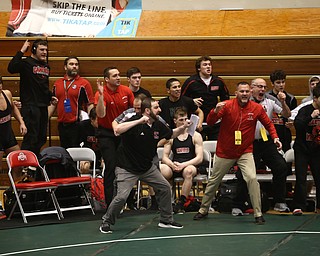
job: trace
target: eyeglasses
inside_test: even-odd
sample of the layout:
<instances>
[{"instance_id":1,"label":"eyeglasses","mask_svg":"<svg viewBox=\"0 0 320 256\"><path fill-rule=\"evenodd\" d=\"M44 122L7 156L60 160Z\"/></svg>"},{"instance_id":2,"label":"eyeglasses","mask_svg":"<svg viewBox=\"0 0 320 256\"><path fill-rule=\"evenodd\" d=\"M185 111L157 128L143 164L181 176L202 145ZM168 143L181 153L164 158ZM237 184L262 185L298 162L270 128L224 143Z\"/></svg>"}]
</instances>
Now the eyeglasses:
<instances>
[{"instance_id":1,"label":"eyeglasses","mask_svg":"<svg viewBox=\"0 0 320 256\"><path fill-rule=\"evenodd\" d=\"M267 89L268 87L266 85L254 84L252 84L260 89Z\"/></svg>"}]
</instances>

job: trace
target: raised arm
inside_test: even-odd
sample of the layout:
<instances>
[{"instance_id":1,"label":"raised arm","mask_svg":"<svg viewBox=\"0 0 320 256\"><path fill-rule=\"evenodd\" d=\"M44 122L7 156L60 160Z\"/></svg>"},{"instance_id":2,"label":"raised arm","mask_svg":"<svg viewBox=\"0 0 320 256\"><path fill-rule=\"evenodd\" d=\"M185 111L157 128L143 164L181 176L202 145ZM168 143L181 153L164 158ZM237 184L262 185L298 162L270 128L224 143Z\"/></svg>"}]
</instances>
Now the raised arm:
<instances>
[{"instance_id":1,"label":"raised arm","mask_svg":"<svg viewBox=\"0 0 320 256\"><path fill-rule=\"evenodd\" d=\"M98 92L97 90L98 96L98 101L96 107L96 112L98 117L101 118L105 117L106 113L106 110L104 104L104 98L103 93L104 89L103 82L100 82L98 78L97 80L97 84Z\"/></svg>"},{"instance_id":2,"label":"raised arm","mask_svg":"<svg viewBox=\"0 0 320 256\"><path fill-rule=\"evenodd\" d=\"M114 134L117 136L122 135L120 134L124 133L133 127L139 124L147 123L149 119L149 117L143 115L142 117L136 120L124 122L117 125L115 131L114 129Z\"/></svg>"}]
</instances>

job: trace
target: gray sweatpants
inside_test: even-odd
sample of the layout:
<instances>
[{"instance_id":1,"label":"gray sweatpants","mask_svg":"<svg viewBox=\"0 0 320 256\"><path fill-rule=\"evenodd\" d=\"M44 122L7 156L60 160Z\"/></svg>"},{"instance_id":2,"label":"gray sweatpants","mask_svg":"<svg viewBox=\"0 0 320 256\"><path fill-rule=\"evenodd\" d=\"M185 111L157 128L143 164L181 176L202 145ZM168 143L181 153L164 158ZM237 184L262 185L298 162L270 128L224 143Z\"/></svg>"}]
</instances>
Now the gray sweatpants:
<instances>
[{"instance_id":1,"label":"gray sweatpants","mask_svg":"<svg viewBox=\"0 0 320 256\"><path fill-rule=\"evenodd\" d=\"M153 164L151 168L147 172L140 174L135 174L127 171L119 167L116 167L115 172L117 183L117 193L108 208L106 214L102 218L104 222L114 225L116 218L120 213L121 210L126 202L128 196L133 187L137 182L139 180L144 182L153 187L157 197L160 210L160 220L167 222L173 221L171 197L171 187L169 183L162 175L159 169Z\"/></svg>"}]
</instances>

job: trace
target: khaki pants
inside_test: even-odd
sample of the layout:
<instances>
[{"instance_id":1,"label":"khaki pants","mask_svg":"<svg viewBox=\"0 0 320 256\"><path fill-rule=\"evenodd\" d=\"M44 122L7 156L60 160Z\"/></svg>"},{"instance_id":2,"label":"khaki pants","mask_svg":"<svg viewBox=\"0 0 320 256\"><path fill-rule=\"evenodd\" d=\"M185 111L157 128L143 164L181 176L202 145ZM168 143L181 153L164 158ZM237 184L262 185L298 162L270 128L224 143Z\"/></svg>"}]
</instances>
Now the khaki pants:
<instances>
[{"instance_id":1,"label":"khaki pants","mask_svg":"<svg viewBox=\"0 0 320 256\"><path fill-rule=\"evenodd\" d=\"M261 203L260 186L256 178L256 171L253 157L253 153L245 153L238 159L231 159L221 158L215 155L215 159L212 174L208 182L199 212L206 215L212 202L216 195L216 192L224 176L233 165L237 163L241 170L243 177L247 184L248 189L251 201L254 211L254 217L262 216L261 207Z\"/></svg>"}]
</instances>

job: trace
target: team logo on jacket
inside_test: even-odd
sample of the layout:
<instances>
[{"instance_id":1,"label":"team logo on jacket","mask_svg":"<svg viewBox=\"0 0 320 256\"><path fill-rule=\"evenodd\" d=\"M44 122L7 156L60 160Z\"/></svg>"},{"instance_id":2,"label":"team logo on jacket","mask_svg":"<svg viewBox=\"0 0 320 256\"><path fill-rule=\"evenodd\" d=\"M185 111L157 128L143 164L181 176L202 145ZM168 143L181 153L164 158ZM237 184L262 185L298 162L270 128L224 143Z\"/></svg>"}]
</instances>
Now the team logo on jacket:
<instances>
[{"instance_id":1,"label":"team logo on jacket","mask_svg":"<svg viewBox=\"0 0 320 256\"><path fill-rule=\"evenodd\" d=\"M157 139L155 140L159 139L159 132L158 131L154 131L153 135L154 139Z\"/></svg>"},{"instance_id":2,"label":"team logo on jacket","mask_svg":"<svg viewBox=\"0 0 320 256\"><path fill-rule=\"evenodd\" d=\"M313 140L316 144L320 145L320 126L317 126L313 127L312 134L313 136Z\"/></svg>"},{"instance_id":3,"label":"team logo on jacket","mask_svg":"<svg viewBox=\"0 0 320 256\"><path fill-rule=\"evenodd\" d=\"M246 114L248 115L247 120L253 120L253 115L255 114L251 113Z\"/></svg>"}]
</instances>

